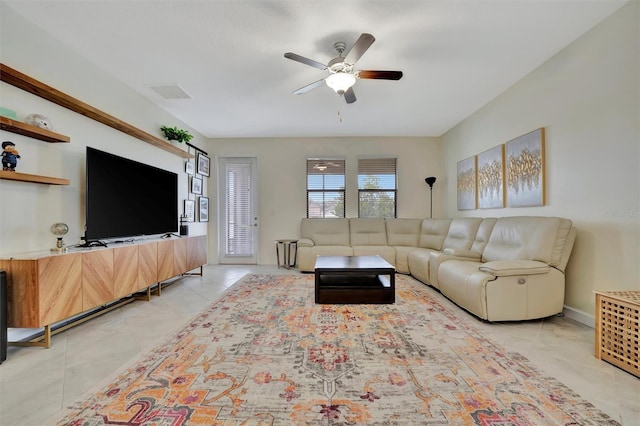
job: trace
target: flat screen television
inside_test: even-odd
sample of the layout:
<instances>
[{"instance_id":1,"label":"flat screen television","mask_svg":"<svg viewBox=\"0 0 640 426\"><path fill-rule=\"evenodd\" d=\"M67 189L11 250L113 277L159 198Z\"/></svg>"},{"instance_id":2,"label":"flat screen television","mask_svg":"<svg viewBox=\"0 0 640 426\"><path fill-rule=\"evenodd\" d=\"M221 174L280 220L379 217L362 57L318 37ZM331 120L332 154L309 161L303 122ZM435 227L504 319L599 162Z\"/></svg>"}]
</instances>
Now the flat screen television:
<instances>
[{"instance_id":1,"label":"flat screen television","mask_svg":"<svg viewBox=\"0 0 640 426\"><path fill-rule=\"evenodd\" d=\"M86 155L86 206L85 243L89 243L107 239L173 233L178 230L178 177L175 173L92 148L87 146Z\"/></svg>"}]
</instances>

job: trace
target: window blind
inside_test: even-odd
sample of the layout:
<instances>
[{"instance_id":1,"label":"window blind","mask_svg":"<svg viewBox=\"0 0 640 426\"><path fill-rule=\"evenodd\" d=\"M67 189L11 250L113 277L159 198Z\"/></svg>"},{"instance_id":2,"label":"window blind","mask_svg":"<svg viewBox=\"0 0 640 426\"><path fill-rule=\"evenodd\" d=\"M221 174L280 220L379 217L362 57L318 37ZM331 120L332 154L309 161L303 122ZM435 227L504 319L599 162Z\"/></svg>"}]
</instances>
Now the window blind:
<instances>
[{"instance_id":1,"label":"window blind","mask_svg":"<svg viewBox=\"0 0 640 426\"><path fill-rule=\"evenodd\" d=\"M226 195L227 199L226 206L226 256L248 256L252 255L253 239L253 222L251 206L251 166L248 164L234 163L227 163L223 166L226 179Z\"/></svg>"}]
</instances>

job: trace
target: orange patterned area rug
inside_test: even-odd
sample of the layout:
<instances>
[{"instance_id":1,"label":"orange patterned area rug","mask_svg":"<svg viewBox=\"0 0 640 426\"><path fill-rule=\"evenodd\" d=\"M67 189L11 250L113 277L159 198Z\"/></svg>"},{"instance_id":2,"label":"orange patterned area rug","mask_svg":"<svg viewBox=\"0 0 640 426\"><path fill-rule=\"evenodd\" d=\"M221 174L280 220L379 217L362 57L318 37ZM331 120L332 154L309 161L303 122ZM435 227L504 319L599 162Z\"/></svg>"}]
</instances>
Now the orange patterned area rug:
<instances>
[{"instance_id":1,"label":"orange patterned area rug","mask_svg":"<svg viewBox=\"0 0 640 426\"><path fill-rule=\"evenodd\" d=\"M469 314L461 310L447 310L429 295L433 290L406 276L397 276L397 303L390 305L315 305L313 275L248 275L162 345L140 357L101 391L71 406L58 424L79 426L104 425L439 425L612 425L618 424L558 381L541 375L522 355L508 352L457 317Z\"/></svg>"}]
</instances>

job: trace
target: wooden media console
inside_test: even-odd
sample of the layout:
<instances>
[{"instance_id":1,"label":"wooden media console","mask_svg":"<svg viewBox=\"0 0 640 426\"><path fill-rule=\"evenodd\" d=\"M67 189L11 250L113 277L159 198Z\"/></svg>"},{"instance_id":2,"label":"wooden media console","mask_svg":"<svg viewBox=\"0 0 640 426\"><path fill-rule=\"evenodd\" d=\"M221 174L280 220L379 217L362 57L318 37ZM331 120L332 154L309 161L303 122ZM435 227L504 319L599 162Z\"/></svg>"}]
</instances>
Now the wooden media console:
<instances>
[{"instance_id":1,"label":"wooden media console","mask_svg":"<svg viewBox=\"0 0 640 426\"><path fill-rule=\"evenodd\" d=\"M28 254L0 259L0 269L7 271L8 285L8 327L21 328L44 328L43 342L13 342L9 344L51 347L51 325L131 296L127 302L134 300L133 294L146 291L148 300L152 286L157 285L160 294L161 282L199 268L202 275L202 266L207 263L207 235L177 238L141 240L107 247L77 249L61 254L47 252Z\"/></svg>"}]
</instances>

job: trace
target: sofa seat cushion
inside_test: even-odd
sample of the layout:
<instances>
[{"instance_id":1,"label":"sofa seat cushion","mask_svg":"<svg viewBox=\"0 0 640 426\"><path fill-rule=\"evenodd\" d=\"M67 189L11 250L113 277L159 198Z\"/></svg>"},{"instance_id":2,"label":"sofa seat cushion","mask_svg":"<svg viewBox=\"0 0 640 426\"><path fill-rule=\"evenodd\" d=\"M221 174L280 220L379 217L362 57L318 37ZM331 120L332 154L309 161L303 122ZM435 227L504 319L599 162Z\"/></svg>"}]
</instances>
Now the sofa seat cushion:
<instances>
[{"instance_id":1,"label":"sofa seat cushion","mask_svg":"<svg viewBox=\"0 0 640 426\"><path fill-rule=\"evenodd\" d=\"M409 274L410 272L408 261L408 256L410 252L417 248L413 246L407 247L409 246L394 246L395 254L395 262L396 272L404 274Z\"/></svg>"},{"instance_id":2,"label":"sofa seat cushion","mask_svg":"<svg viewBox=\"0 0 640 426\"><path fill-rule=\"evenodd\" d=\"M438 281L440 292L462 307L482 318L487 318L485 285L489 281L495 279L495 276L480 270L481 262L461 260L446 260L440 264L438 271Z\"/></svg>"},{"instance_id":3,"label":"sofa seat cushion","mask_svg":"<svg viewBox=\"0 0 640 426\"><path fill-rule=\"evenodd\" d=\"M424 283L429 284L430 278L429 260L431 255L434 251L430 249L420 248L415 248L409 252L407 258L410 275Z\"/></svg>"},{"instance_id":4,"label":"sofa seat cushion","mask_svg":"<svg viewBox=\"0 0 640 426\"><path fill-rule=\"evenodd\" d=\"M353 246L353 256L369 256L378 255L382 257L385 261L395 266L396 260L395 251L394 247L386 246L362 245L364 246Z\"/></svg>"},{"instance_id":5,"label":"sofa seat cushion","mask_svg":"<svg viewBox=\"0 0 640 426\"><path fill-rule=\"evenodd\" d=\"M547 317L562 311L563 307L564 285L564 274L555 268L548 268L547 273L540 273L541 269L535 269L539 273L532 274L510 275L497 276L480 270L485 264L479 262L460 260L446 260L440 264L438 271L438 280L440 292L463 308L483 319L490 321L506 321L523 320Z\"/></svg>"}]
</instances>

